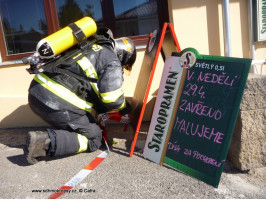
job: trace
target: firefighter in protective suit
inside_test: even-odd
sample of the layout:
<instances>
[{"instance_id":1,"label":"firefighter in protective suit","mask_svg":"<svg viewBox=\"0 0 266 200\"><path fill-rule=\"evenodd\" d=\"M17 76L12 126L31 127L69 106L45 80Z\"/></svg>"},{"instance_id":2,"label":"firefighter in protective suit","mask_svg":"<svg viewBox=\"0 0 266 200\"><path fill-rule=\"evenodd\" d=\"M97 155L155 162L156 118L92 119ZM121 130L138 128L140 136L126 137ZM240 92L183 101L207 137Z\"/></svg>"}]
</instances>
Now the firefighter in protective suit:
<instances>
[{"instance_id":1,"label":"firefighter in protective suit","mask_svg":"<svg viewBox=\"0 0 266 200\"><path fill-rule=\"evenodd\" d=\"M103 113L109 111L116 111L123 115L127 114L131 111L131 107L125 99L122 89L123 77L123 70L131 70L136 58L136 50L132 41L128 38L123 38L113 39L109 29L104 35L105 40L95 40L89 47L75 53L75 47L66 52L67 58L63 61L57 62L58 66L50 68L54 70L49 70L36 74L30 86L28 98L31 109L44 120L50 124L53 128L46 131L32 131L28 133L24 150L24 154L29 164L34 164L38 162L37 158L45 156L61 156L69 154L84 152L92 152L100 148L102 141L102 132L91 113L93 108L99 113Z\"/></svg>"}]
</instances>

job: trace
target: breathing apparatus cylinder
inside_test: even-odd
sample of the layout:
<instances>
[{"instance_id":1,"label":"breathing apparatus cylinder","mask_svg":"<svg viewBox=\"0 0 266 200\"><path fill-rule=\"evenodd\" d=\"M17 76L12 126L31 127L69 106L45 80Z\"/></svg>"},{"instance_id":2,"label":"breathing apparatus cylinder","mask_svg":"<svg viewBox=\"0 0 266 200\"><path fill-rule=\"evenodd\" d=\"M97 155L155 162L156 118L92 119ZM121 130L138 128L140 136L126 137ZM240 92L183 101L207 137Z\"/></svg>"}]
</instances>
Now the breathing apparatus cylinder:
<instances>
[{"instance_id":1,"label":"breathing apparatus cylinder","mask_svg":"<svg viewBox=\"0 0 266 200\"><path fill-rule=\"evenodd\" d=\"M79 42L78 41L72 29L68 26L66 26L66 27L54 33L39 41L37 45L36 50L41 58L48 59L52 58L60 54L71 47L77 44ZM88 17L85 17L75 22L76 26L81 29L85 36L83 39L92 35L97 32L97 26L95 22L92 18Z\"/></svg>"}]
</instances>

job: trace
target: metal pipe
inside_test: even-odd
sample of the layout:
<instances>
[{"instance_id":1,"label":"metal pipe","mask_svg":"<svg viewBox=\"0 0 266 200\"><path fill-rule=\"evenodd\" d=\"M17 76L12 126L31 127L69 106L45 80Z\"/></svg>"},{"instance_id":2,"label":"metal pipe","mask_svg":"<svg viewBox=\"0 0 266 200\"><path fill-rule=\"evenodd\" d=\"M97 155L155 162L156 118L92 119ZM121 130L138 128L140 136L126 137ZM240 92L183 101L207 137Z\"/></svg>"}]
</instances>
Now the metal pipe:
<instances>
[{"instance_id":1,"label":"metal pipe","mask_svg":"<svg viewBox=\"0 0 266 200\"><path fill-rule=\"evenodd\" d=\"M249 31L250 47L250 53L251 59L255 60L253 59L255 59L254 56L254 34L253 19L252 0L248 0L248 9L249 19L248 17L249 21Z\"/></svg>"},{"instance_id":2,"label":"metal pipe","mask_svg":"<svg viewBox=\"0 0 266 200\"><path fill-rule=\"evenodd\" d=\"M232 57L231 46L231 33L230 22L229 5L229 0L224 0L222 1L223 3L223 15L224 21L223 19L224 23L224 32L225 48L225 55L230 57L231 55Z\"/></svg>"},{"instance_id":3,"label":"metal pipe","mask_svg":"<svg viewBox=\"0 0 266 200\"><path fill-rule=\"evenodd\" d=\"M255 55L254 51L255 53L254 40L254 34L253 19L253 15L252 0L248 0L248 12L249 18L248 16L249 24L249 33L250 49L250 56L252 60L255 60ZM257 67L255 63L252 63L252 73L258 73L258 71Z\"/></svg>"}]
</instances>

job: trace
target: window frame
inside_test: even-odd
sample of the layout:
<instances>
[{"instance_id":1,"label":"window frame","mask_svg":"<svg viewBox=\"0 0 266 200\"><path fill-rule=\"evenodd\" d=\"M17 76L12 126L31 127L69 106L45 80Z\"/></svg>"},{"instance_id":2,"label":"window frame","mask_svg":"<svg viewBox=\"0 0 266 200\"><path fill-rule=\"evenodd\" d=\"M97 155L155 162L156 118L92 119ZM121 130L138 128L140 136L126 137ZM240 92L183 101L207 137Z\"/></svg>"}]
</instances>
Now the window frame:
<instances>
[{"instance_id":1,"label":"window frame","mask_svg":"<svg viewBox=\"0 0 266 200\"><path fill-rule=\"evenodd\" d=\"M55 0L43 0L43 2L48 31L48 34L51 34L59 30L59 24ZM103 25L111 29L116 38L115 18L114 9L109 9L113 7L113 0L101 0L101 5L103 17ZM2 24L2 20L0 17L0 50L2 62L5 62L19 60L23 58L32 54L32 52L9 55L7 54L5 41L3 29ZM161 28L165 22L169 23L168 1L162 0L157 0L157 6L158 10L157 10L159 18L159 28ZM132 39L136 46L142 46L146 45L148 40L149 34L145 34L147 35L127 36Z\"/></svg>"}]
</instances>

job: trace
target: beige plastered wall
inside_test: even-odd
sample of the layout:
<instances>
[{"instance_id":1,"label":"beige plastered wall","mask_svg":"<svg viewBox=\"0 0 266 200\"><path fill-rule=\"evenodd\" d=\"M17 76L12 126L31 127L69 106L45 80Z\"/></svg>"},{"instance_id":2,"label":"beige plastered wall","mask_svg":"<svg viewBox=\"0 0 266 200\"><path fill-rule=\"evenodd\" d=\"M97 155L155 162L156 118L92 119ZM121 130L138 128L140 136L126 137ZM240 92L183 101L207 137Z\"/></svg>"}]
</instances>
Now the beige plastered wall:
<instances>
[{"instance_id":1,"label":"beige plastered wall","mask_svg":"<svg viewBox=\"0 0 266 200\"><path fill-rule=\"evenodd\" d=\"M49 125L32 112L28 104L28 98L27 100L28 90L29 86L34 76L29 74L26 70L29 66L26 66L22 64L18 64L14 65L4 65L0 66L0 128L26 127L47 126ZM130 75L128 76L124 75L123 89L127 98L130 103L135 91L139 73L142 64L142 60L144 55L144 49L138 50L137 55L138 58L136 62ZM160 75L162 71L163 62L160 56L158 63L158 68L154 76L154 81L150 91L150 95L146 109L147 111L144 116L144 121L149 121L151 117L154 102L158 86L159 86Z\"/></svg>"},{"instance_id":2,"label":"beige plastered wall","mask_svg":"<svg viewBox=\"0 0 266 200\"><path fill-rule=\"evenodd\" d=\"M192 47L198 50L200 54L204 54L221 56L225 56L224 39L223 17L222 6L222 0L168 0L170 15L170 21L173 23L177 37L182 48ZM248 1L244 0L230 0L230 23L231 33L232 55L233 57L250 58L250 52L248 6ZM266 59L266 41L262 42L255 42L255 60Z\"/></svg>"},{"instance_id":3,"label":"beige plastered wall","mask_svg":"<svg viewBox=\"0 0 266 200\"><path fill-rule=\"evenodd\" d=\"M168 0L170 20L174 27L176 35L182 49L189 47L195 48L201 54L224 56L224 44L222 4L221 0ZM0 128L24 127L39 126L46 126L48 125L32 112L28 104L27 95L29 86L33 76L28 74L26 70L27 67L22 64L9 64L1 63L0 68ZM232 51L232 57L250 58L250 49L248 19L248 8L247 1L241 0L230 0L230 16ZM138 78L144 55L145 49L139 49L137 53L137 60L130 75L125 77L123 88L128 100L131 101L135 91ZM144 117L144 121L149 121L151 117L154 103L156 96L164 63L160 56L156 69ZM266 42L257 42L255 45L255 60L266 59ZM264 66L263 74L266 74L266 67Z\"/></svg>"}]
</instances>

